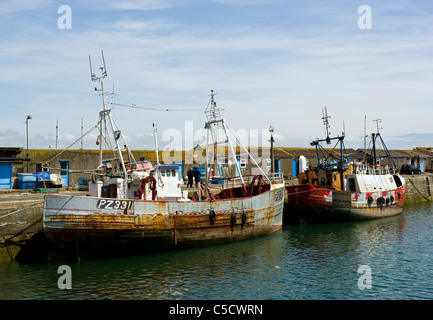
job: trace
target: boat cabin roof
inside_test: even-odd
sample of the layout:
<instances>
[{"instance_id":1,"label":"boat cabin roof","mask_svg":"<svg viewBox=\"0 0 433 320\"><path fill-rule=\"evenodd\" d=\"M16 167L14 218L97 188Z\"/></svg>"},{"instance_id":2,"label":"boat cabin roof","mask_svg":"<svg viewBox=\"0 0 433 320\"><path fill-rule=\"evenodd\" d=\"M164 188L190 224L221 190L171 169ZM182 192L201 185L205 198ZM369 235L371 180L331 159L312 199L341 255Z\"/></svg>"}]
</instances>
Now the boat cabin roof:
<instances>
[{"instance_id":1,"label":"boat cabin roof","mask_svg":"<svg viewBox=\"0 0 433 320\"><path fill-rule=\"evenodd\" d=\"M152 169L153 167L151 163L136 163L136 169L137 171L141 171L141 170L143 171L147 169Z\"/></svg>"},{"instance_id":2,"label":"boat cabin roof","mask_svg":"<svg viewBox=\"0 0 433 320\"><path fill-rule=\"evenodd\" d=\"M180 168L176 165L160 165L159 168L162 169L172 169L177 170Z\"/></svg>"}]
</instances>

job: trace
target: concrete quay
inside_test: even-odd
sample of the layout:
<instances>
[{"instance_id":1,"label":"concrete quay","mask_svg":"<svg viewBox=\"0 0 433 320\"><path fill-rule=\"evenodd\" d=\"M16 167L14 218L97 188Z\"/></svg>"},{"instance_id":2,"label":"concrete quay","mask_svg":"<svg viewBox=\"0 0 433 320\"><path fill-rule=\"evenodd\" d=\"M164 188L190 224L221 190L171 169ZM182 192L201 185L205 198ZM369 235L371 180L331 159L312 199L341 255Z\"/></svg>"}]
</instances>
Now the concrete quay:
<instances>
[{"instance_id":1,"label":"concrete quay","mask_svg":"<svg viewBox=\"0 0 433 320\"><path fill-rule=\"evenodd\" d=\"M42 192L35 192L27 190L0 190L0 263L13 261L38 260L46 260L46 251L41 251L40 248L47 244L47 240L43 234L42 227L43 198L48 193ZM405 206L418 203L433 201L433 174L428 173L424 173L419 175L402 175L406 182ZM79 191L75 188L61 188L58 192L62 194L81 195L85 195L89 191ZM197 188L184 188L182 189L188 191L190 197L195 192L199 193ZM296 184L298 180L289 180L287 184Z\"/></svg>"},{"instance_id":2,"label":"concrete quay","mask_svg":"<svg viewBox=\"0 0 433 320\"><path fill-rule=\"evenodd\" d=\"M425 202L433 202L433 174L429 173L423 173L418 175L402 175L406 182L406 186L405 205L407 205Z\"/></svg>"},{"instance_id":3,"label":"concrete quay","mask_svg":"<svg viewBox=\"0 0 433 320\"><path fill-rule=\"evenodd\" d=\"M42 230L43 197L48 193L42 192L35 192L28 190L9 189L11 190L0 190L0 262L6 262L15 260L38 259L37 255L42 254L33 249L38 246L36 242L44 241ZM62 188L60 192L64 194L85 194L88 192L77 191L72 188Z\"/></svg>"}]
</instances>

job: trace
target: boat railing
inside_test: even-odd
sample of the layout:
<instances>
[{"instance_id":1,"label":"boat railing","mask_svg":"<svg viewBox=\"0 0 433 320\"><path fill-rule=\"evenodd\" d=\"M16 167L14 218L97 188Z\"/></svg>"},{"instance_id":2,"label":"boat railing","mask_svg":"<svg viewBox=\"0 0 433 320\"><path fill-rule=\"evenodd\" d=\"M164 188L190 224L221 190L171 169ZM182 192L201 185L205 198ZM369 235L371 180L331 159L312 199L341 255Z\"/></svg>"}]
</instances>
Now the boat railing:
<instances>
[{"instance_id":1,"label":"boat railing","mask_svg":"<svg viewBox=\"0 0 433 320\"><path fill-rule=\"evenodd\" d=\"M353 172L357 174L372 175L388 175L394 173L394 170L387 165L383 166L378 166L363 164L354 164L354 167Z\"/></svg>"},{"instance_id":2,"label":"boat railing","mask_svg":"<svg viewBox=\"0 0 433 320\"><path fill-rule=\"evenodd\" d=\"M277 173L273 174L268 174L266 179L261 174L251 175L244 175L241 180L241 176L229 177L211 177L206 185L205 181L200 181L200 199L215 199L215 195L218 194L221 189L231 189L233 190L239 188L243 190L243 193L235 192L231 195L244 196L252 196L257 194L257 187L261 185L263 187L268 184L272 184L279 183L284 183L284 178L282 173ZM258 188L259 191L264 189Z\"/></svg>"},{"instance_id":3,"label":"boat railing","mask_svg":"<svg viewBox=\"0 0 433 320\"><path fill-rule=\"evenodd\" d=\"M222 187L226 188L229 187L237 187L242 186L242 181L240 177L241 176L235 176L233 177L212 177L209 181L209 185L222 184ZM273 174L268 174L267 176L271 182L272 183L280 183L284 182L284 180L283 173L271 173ZM252 183L254 181L254 177L256 177L256 175L244 175L243 178L244 182L248 185ZM262 182L266 182L267 178L262 178Z\"/></svg>"},{"instance_id":4,"label":"boat railing","mask_svg":"<svg viewBox=\"0 0 433 320\"><path fill-rule=\"evenodd\" d=\"M268 175L269 178L272 183L280 183L284 182L284 177L282 172L278 172L276 173L272 173Z\"/></svg>"}]
</instances>

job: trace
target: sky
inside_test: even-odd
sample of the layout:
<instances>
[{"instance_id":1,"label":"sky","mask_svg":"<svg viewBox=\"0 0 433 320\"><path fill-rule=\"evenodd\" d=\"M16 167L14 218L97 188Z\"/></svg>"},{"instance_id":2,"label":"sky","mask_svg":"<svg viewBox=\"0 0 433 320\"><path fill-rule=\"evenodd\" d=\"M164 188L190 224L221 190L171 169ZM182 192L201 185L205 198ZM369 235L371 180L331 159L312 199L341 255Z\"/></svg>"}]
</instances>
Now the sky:
<instances>
[{"instance_id":1,"label":"sky","mask_svg":"<svg viewBox=\"0 0 433 320\"><path fill-rule=\"evenodd\" d=\"M204 142L205 111L213 89L218 106L224 109L224 118L233 130L244 135L244 144L266 147L269 143L269 126L273 127L276 147L309 147L312 140L325 137L321 111L326 105L329 117L331 137L344 134L346 148L363 148L364 136L377 131L377 118L380 132L389 149L408 149L433 146L433 1L422 0L160 0L96 1L2 0L0 4L0 147L26 147L26 116L31 115L28 125L29 149L64 148L78 141L71 149L79 149L81 131L87 132L96 125L102 105L101 93L93 89L100 84L90 79L89 54L96 77L101 75L101 49L104 53L107 75L103 80L105 91L115 93L106 97L108 106L131 149L154 149L153 122L157 124L159 149L187 149ZM84 149L96 149L97 130L93 130L82 140Z\"/></svg>"}]
</instances>

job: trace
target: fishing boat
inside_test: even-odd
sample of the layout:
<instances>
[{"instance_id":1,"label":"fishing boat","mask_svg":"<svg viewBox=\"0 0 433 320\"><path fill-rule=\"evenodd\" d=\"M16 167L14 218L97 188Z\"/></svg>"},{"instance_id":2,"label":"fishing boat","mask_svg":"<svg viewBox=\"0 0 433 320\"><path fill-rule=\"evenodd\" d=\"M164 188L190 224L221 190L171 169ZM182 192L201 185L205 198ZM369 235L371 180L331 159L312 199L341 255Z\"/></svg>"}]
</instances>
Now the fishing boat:
<instances>
[{"instance_id":1,"label":"fishing boat","mask_svg":"<svg viewBox=\"0 0 433 320\"><path fill-rule=\"evenodd\" d=\"M101 152L99 165L89 184L89 196L46 195L44 200L43 219L43 230L48 239L57 247L75 249L80 256L91 255L105 255L115 253L136 253L206 246L254 238L281 231L284 199L284 179L265 174L259 166L261 174L249 177L243 177L232 145L239 142L254 164L258 165L222 117L222 112L216 106L213 90L211 93L211 100L206 109L207 121L205 127L208 132L208 140L213 147L218 143L228 143L234 165L237 173L235 177L223 179L225 183L218 183L219 191L211 190L212 181L209 174L209 166L213 163L207 146L206 151L206 178L199 186L200 197L189 198L188 191L182 191L178 166L159 163L156 131L156 126L154 122L155 148L158 161L154 164L136 162L125 140L122 143L132 161L125 165L119 140L123 139L122 133L117 127L110 109L105 104L102 80L107 72L97 79L93 74L92 79L100 82L103 99L103 107L99 119L101 142L104 131L102 124L109 123L118 153L118 158L112 162L103 161ZM211 133L219 127L225 134L224 142L210 141L216 135Z\"/></svg>"},{"instance_id":2,"label":"fishing boat","mask_svg":"<svg viewBox=\"0 0 433 320\"><path fill-rule=\"evenodd\" d=\"M318 163L316 167L307 169L298 175L298 185L286 185L287 198L286 219L291 223L308 223L346 221L382 218L396 215L402 213L405 195L405 180L397 173L395 164L379 132L372 134L371 141L373 145L370 160L357 162L350 160L347 156L344 145L344 135L331 138L328 131L329 125L326 107L323 112L323 117L327 135L326 139L317 139L310 144L316 147ZM381 142L386 154L380 159L376 155L376 142ZM330 144L333 140L337 141L334 148L328 151L323 147L322 143ZM383 159L388 159L389 164L383 165L378 165L378 160L383 163Z\"/></svg>"}]
</instances>

